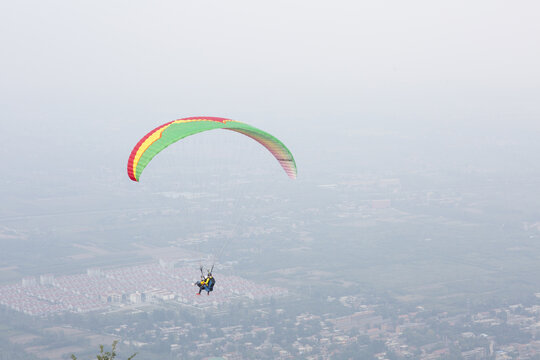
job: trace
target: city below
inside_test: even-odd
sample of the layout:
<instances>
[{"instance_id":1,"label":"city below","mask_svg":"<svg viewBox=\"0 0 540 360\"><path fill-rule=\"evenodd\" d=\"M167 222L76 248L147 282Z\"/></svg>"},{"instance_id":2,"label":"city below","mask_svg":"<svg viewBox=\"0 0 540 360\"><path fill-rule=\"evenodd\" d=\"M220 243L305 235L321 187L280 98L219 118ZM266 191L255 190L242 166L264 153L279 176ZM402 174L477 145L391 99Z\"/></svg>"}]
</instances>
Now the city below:
<instances>
[{"instance_id":1,"label":"city below","mask_svg":"<svg viewBox=\"0 0 540 360\"><path fill-rule=\"evenodd\" d=\"M18 284L0 286L0 304L25 314L43 316L61 312L73 312L78 313L108 310L129 305L133 307L138 304L155 303L170 301L178 304L198 307L215 306L244 298L253 300L287 295L287 290L248 281L237 276L218 275L218 290L202 297L195 296L198 289L194 284L200 276L196 267L176 267L174 262L161 260L159 264L150 264L120 268L112 270L102 270L98 268L89 268L85 274L55 277L51 273L35 277L26 277Z\"/></svg>"}]
</instances>

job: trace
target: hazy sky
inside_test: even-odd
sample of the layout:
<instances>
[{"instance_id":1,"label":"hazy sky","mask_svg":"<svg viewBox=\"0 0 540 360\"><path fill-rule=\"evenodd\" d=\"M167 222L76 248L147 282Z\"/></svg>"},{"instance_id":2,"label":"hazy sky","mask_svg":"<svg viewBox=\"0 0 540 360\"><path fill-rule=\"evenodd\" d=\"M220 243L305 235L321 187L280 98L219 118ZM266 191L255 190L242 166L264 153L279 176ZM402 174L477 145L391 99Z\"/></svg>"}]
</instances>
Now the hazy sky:
<instances>
[{"instance_id":1,"label":"hazy sky","mask_svg":"<svg viewBox=\"0 0 540 360\"><path fill-rule=\"evenodd\" d=\"M341 135L367 134L371 131L444 134L448 129L462 133L482 134L493 130L519 138L520 133L538 132L540 89L539 3L535 1L227 1L220 0L162 1L28 1L3 1L0 6L0 132L11 134L0 147L0 156L35 161L29 154L35 152L47 156L69 149L72 157L89 158L93 148L121 154L122 159L137 139L158 124L177 118L196 115L224 116L251 123L279 136L294 150L305 157L320 144L325 135L337 144ZM333 130L322 132L330 124L337 127Z\"/></svg>"}]
</instances>

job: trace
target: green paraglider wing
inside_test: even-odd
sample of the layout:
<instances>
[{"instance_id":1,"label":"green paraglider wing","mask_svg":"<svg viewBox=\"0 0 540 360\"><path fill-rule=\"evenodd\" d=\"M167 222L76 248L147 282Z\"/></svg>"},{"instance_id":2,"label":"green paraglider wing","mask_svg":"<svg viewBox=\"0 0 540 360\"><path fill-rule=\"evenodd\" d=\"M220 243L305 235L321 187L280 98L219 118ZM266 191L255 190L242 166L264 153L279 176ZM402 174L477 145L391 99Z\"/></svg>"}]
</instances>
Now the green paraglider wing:
<instances>
[{"instance_id":1,"label":"green paraglider wing","mask_svg":"<svg viewBox=\"0 0 540 360\"><path fill-rule=\"evenodd\" d=\"M297 168L292 154L289 150L283 143L273 136L263 131L244 123L229 119L214 117L190 117L169 122L158 127L151 131L139 141L133 149L129 157L127 169L129 177L134 181L138 181L143 170L148 164L157 154L168 146L188 136L202 132L215 129L223 129L237 132L245 135L255 140L268 149L279 162L284 170L290 178L295 179L297 174Z\"/></svg>"}]
</instances>

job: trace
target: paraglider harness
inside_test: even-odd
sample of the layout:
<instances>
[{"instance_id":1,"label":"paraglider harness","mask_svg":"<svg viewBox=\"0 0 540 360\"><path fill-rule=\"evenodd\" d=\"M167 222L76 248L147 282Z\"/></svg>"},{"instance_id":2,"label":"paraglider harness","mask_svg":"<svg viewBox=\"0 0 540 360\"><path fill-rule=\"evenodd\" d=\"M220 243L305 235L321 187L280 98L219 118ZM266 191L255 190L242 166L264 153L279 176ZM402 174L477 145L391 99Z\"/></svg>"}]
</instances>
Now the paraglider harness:
<instances>
[{"instance_id":1,"label":"paraglider harness","mask_svg":"<svg viewBox=\"0 0 540 360\"><path fill-rule=\"evenodd\" d=\"M200 268L201 274L201 281L197 282L196 284L199 288L199 294L200 294L202 290L207 291L208 296L211 291L212 291L215 284L215 280L213 276L212 277L212 273L214 266L213 264L212 267L210 271L208 271L208 275L205 277L203 273L203 269L202 265Z\"/></svg>"}]
</instances>

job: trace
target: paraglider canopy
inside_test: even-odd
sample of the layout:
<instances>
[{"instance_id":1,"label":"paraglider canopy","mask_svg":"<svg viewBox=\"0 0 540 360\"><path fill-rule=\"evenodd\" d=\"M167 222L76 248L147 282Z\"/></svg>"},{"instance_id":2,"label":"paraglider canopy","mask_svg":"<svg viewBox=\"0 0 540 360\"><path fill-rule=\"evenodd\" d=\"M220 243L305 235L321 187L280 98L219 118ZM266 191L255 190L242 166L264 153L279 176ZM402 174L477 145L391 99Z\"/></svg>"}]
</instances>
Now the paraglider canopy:
<instances>
[{"instance_id":1,"label":"paraglider canopy","mask_svg":"<svg viewBox=\"0 0 540 360\"><path fill-rule=\"evenodd\" d=\"M151 131L140 140L133 149L128 160L127 171L131 180L138 181L143 170L148 164L157 154L170 145L188 136L215 129L223 129L237 132L247 136L258 142L271 152L273 156L277 159L286 173L291 179L295 179L297 175L297 168L292 154L284 144L272 135L250 125L244 123L229 119L217 117L203 117L192 117L175 120L164 124Z\"/></svg>"}]
</instances>

